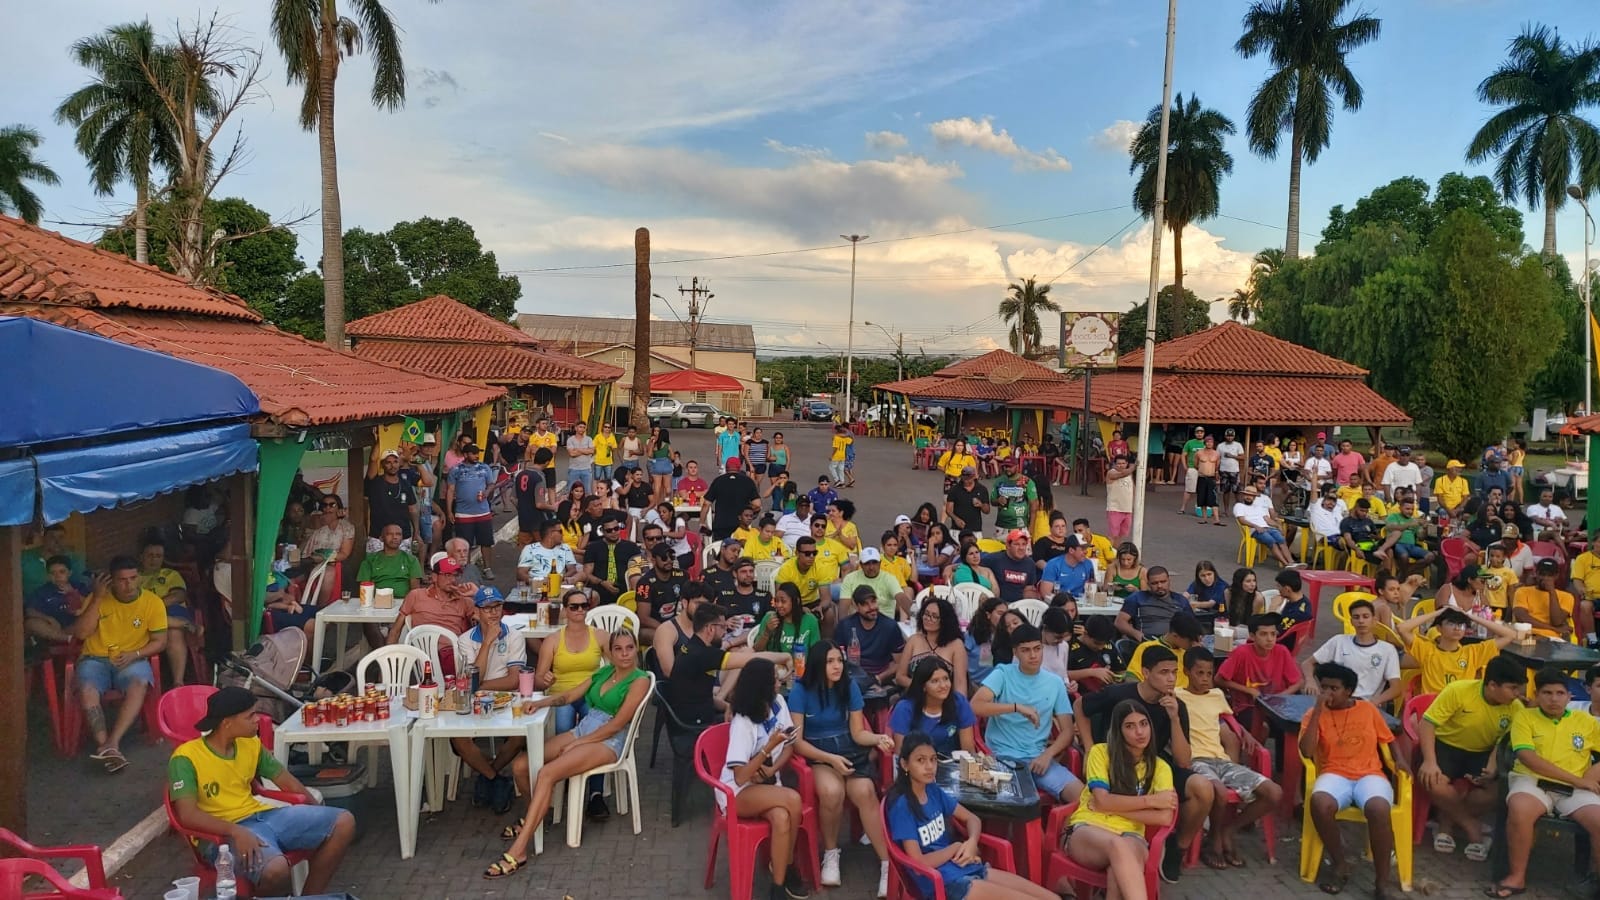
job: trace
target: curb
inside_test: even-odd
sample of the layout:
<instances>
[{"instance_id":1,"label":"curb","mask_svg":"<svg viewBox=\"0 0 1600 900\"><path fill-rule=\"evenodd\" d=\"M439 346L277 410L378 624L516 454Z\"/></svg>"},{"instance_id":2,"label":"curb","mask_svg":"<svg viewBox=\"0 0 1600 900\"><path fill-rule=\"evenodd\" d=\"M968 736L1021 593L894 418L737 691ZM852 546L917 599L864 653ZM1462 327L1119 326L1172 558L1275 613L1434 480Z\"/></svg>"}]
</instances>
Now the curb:
<instances>
[{"instance_id":1,"label":"curb","mask_svg":"<svg viewBox=\"0 0 1600 900\"><path fill-rule=\"evenodd\" d=\"M103 852L103 866L108 880L129 863L158 837L166 833L168 825L165 808L156 808L136 825L112 842ZM86 871L80 871L71 877L70 882L75 888L89 888Z\"/></svg>"}]
</instances>

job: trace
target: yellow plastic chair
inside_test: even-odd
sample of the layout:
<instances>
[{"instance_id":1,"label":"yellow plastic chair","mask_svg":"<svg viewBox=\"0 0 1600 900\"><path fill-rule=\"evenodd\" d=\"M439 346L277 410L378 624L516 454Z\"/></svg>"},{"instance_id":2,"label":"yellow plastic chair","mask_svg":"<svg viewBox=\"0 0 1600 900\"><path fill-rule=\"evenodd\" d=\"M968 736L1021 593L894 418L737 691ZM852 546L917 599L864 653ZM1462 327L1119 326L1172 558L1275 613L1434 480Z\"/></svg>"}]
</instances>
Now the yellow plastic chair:
<instances>
[{"instance_id":1,"label":"yellow plastic chair","mask_svg":"<svg viewBox=\"0 0 1600 900\"><path fill-rule=\"evenodd\" d=\"M637 615L638 613L636 595L635 591L630 590L621 594L616 601L616 605L620 606Z\"/></svg>"},{"instance_id":2,"label":"yellow plastic chair","mask_svg":"<svg viewBox=\"0 0 1600 900\"><path fill-rule=\"evenodd\" d=\"M1302 560L1315 569L1332 571L1339 568L1339 550L1322 536L1317 536L1310 550L1310 556ZM1303 529L1304 533L1311 533L1309 528Z\"/></svg>"},{"instance_id":3,"label":"yellow plastic chair","mask_svg":"<svg viewBox=\"0 0 1600 900\"><path fill-rule=\"evenodd\" d=\"M1410 611L1410 617L1414 617L1431 613L1436 609L1435 598L1422 598L1417 601Z\"/></svg>"},{"instance_id":4,"label":"yellow plastic chair","mask_svg":"<svg viewBox=\"0 0 1600 900\"><path fill-rule=\"evenodd\" d=\"M1390 822L1398 872L1403 892L1412 891L1413 856L1412 829L1412 802L1413 783L1410 775L1395 769L1389 745L1379 745L1381 757L1389 770L1398 772L1394 780L1395 799L1391 806ZM1318 773L1313 762L1301 755L1304 772L1304 805L1301 842L1300 877L1305 882L1314 884L1322 860L1324 845L1312 819L1311 806L1312 789ZM1339 811L1337 821L1366 825L1366 819L1362 809L1346 808ZM1366 856L1371 857L1370 843Z\"/></svg>"},{"instance_id":5,"label":"yellow plastic chair","mask_svg":"<svg viewBox=\"0 0 1600 900\"><path fill-rule=\"evenodd\" d=\"M1377 572L1376 566L1364 558L1360 552L1347 551L1345 561L1345 571L1369 577L1375 577Z\"/></svg>"},{"instance_id":6,"label":"yellow plastic chair","mask_svg":"<svg viewBox=\"0 0 1600 900\"><path fill-rule=\"evenodd\" d=\"M1240 542L1236 558L1239 564L1248 567L1253 567L1264 560L1266 551L1260 543L1254 540L1249 526L1242 521L1237 524L1240 532Z\"/></svg>"},{"instance_id":7,"label":"yellow plastic chair","mask_svg":"<svg viewBox=\"0 0 1600 900\"><path fill-rule=\"evenodd\" d=\"M998 540L987 538L979 538L976 543L980 550L985 553L1003 552L1007 547L1004 542Z\"/></svg>"},{"instance_id":8,"label":"yellow plastic chair","mask_svg":"<svg viewBox=\"0 0 1600 900\"><path fill-rule=\"evenodd\" d=\"M1349 606L1357 600L1366 600L1375 604L1377 600L1376 595L1368 592L1360 591L1349 591L1338 594L1334 599L1332 606L1333 614L1343 627L1343 634L1354 634L1354 629L1349 618Z\"/></svg>"}]
</instances>

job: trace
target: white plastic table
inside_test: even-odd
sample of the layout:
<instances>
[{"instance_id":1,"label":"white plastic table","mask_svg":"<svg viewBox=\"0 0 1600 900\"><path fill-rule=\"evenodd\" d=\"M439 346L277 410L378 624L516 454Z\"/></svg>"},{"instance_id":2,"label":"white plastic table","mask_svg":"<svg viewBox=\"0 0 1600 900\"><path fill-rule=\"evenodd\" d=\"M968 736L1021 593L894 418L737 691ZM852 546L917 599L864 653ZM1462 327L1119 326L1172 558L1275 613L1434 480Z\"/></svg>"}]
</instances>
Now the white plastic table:
<instances>
[{"instance_id":1,"label":"white plastic table","mask_svg":"<svg viewBox=\"0 0 1600 900\"><path fill-rule=\"evenodd\" d=\"M337 649L340 654L344 651L347 637L346 630L349 624L375 624L387 627L394 622L399 613L399 606L383 609L375 607L362 608L358 600L353 598L349 600L341 600L326 604L318 608L315 619L311 665L313 671L320 674L325 640L325 629L328 624L335 624L337 628Z\"/></svg>"},{"instance_id":2,"label":"white plastic table","mask_svg":"<svg viewBox=\"0 0 1600 900\"><path fill-rule=\"evenodd\" d=\"M1078 616L1093 615L1105 615L1114 616L1121 611L1123 604L1122 598L1102 596L1097 598L1097 604L1091 606L1080 600L1078 604Z\"/></svg>"},{"instance_id":3,"label":"white plastic table","mask_svg":"<svg viewBox=\"0 0 1600 900\"><path fill-rule=\"evenodd\" d=\"M508 614L503 617L503 622L510 630L521 633L527 640L537 640L552 636L560 630L559 626L550 626L542 622L533 625L534 614L522 613L520 614Z\"/></svg>"},{"instance_id":4,"label":"white plastic table","mask_svg":"<svg viewBox=\"0 0 1600 900\"><path fill-rule=\"evenodd\" d=\"M309 742L312 759L318 755L314 745L318 743L353 742L387 742L390 751L401 853L404 860L410 858L414 852L417 805L407 773L411 771L411 743L407 737L415 714L405 709L402 698L393 698L390 719L348 724L343 727L329 724L305 727L302 710L297 710L275 729L274 757L287 768L290 744Z\"/></svg>"},{"instance_id":5,"label":"white plastic table","mask_svg":"<svg viewBox=\"0 0 1600 900\"><path fill-rule=\"evenodd\" d=\"M551 721L548 708L541 708L530 716L514 717L509 706L486 716L461 715L453 711L442 711L433 719L416 719L410 733L409 793L414 799L408 811L402 810L403 858L410 858L415 851L423 794L426 788L428 809L436 811L442 809L444 800L444 773L449 765L461 765L452 753L447 740L457 738L500 737L522 736L526 738L530 786L544 762L544 741L547 722ZM534 835L533 852L540 855L543 850L543 826L541 822ZM543 697L543 693L535 692L532 696L536 699ZM432 765L425 765L431 752Z\"/></svg>"}]
</instances>

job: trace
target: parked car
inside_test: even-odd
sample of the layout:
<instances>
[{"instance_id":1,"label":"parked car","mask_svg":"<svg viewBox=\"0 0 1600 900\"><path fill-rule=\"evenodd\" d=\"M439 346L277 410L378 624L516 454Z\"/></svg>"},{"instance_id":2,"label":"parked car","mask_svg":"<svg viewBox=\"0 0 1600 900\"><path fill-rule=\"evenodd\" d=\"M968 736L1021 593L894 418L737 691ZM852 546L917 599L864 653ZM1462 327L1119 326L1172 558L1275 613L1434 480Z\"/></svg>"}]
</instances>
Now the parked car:
<instances>
[{"instance_id":1,"label":"parked car","mask_svg":"<svg viewBox=\"0 0 1600 900\"><path fill-rule=\"evenodd\" d=\"M647 414L651 420L675 420L680 413L684 405L679 401L666 397L653 397L647 405Z\"/></svg>"},{"instance_id":2,"label":"parked car","mask_svg":"<svg viewBox=\"0 0 1600 900\"><path fill-rule=\"evenodd\" d=\"M707 403L690 403L682 405L675 418L680 427L700 427L707 428L714 427L721 417L728 415L715 406Z\"/></svg>"},{"instance_id":3,"label":"parked car","mask_svg":"<svg viewBox=\"0 0 1600 900\"><path fill-rule=\"evenodd\" d=\"M823 401L811 401L805 406L805 418L811 421L831 421L835 415L835 408L830 404Z\"/></svg>"}]
</instances>

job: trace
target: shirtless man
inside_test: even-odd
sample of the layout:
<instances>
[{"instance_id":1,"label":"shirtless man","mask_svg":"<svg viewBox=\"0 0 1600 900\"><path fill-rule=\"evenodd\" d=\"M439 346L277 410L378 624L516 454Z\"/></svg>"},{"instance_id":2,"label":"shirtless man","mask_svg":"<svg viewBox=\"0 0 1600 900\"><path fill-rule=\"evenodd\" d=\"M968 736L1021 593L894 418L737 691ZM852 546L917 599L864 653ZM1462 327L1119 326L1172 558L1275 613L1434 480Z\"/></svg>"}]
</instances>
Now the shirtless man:
<instances>
[{"instance_id":1,"label":"shirtless man","mask_svg":"<svg viewBox=\"0 0 1600 900\"><path fill-rule=\"evenodd\" d=\"M1198 473L1196 491L1196 516L1198 522L1204 523L1209 516L1214 525L1222 526L1219 507L1218 486L1218 477L1221 455L1216 447L1215 436L1207 435L1204 440L1204 446L1195 454L1195 466Z\"/></svg>"}]
</instances>

